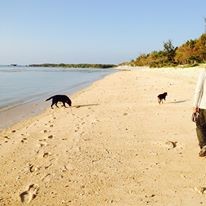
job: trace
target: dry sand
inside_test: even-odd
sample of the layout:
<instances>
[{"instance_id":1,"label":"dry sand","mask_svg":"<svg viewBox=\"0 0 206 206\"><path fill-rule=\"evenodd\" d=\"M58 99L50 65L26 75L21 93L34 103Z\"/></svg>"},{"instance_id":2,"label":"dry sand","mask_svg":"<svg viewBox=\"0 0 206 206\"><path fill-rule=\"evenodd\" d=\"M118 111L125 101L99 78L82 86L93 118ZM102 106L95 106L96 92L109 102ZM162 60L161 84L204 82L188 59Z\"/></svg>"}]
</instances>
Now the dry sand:
<instances>
[{"instance_id":1,"label":"dry sand","mask_svg":"<svg viewBox=\"0 0 206 206\"><path fill-rule=\"evenodd\" d=\"M73 105L72 109L58 108L53 109L48 108L46 112L17 124L0 132L0 205L15 206L26 204L36 206L57 206L61 205L84 206L103 206L107 205L130 206L151 205L178 206L183 205L187 206L206 205L206 196L204 192L206 185L206 159L198 157L199 150L195 130L195 125L191 121L192 101L198 70L192 69L133 69L126 71L120 71L109 76L72 96ZM169 94L165 104L159 106L156 98L157 94L165 91Z\"/></svg>"}]
</instances>

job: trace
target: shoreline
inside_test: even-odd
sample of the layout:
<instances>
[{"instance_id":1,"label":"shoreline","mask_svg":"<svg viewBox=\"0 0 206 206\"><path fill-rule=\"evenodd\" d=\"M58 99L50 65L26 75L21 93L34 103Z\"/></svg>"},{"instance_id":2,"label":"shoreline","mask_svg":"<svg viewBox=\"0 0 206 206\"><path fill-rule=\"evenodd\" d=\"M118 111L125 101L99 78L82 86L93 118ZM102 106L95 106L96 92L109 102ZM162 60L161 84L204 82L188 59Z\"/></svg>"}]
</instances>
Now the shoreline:
<instances>
[{"instance_id":1,"label":"shoreline","mask_svg":"<svg viewBox=\"0 0 206 206\"><path fill-rule=\"evenodd\" d=\"M2 192L0 196L0 205L20 206L23 202L33 205L83 205L87 206L106 205L128 205L132 206L141 205L145 206L149 204L157 206L172 204L174 206L184 205L191 206L201 204L206 204L205 196L200 191L205 185L205 159L198 156L198 144L195 132L195 126L190 119L192 108L192 97L198 73L198 70L150 70L146 69L136 70L132 69L127 71L123 70L109 75L102 79L95 82L90 86L72 95L74 107L70 108L48 109L44 112L34 117L24 121L4 130L0 134L0 162L2 166L0 173L2 181L0 188ZM168 93L167 101L160 106L156 99L156 95L166 89ZM175 148L171 142L176 142Z\"/></svg>"},{"instance_id":2,"label":"shoreline","mask_svg":"<svg viewBox=\"0 0 206 206\"><path fill-rule=\"evenodd\" d=\"M16 105L12 106L12 104L4 107L0 109L0 131L9 127L12 126L20 121L28 119L42 113L43 111L44 113L49 106L50 108L50 102L45 102L45 99L48 98L48 95L43 95L28 102L23 102ZM105 74L101 76L97 79L93 81L85 82L78 86L74 88L70 88L70 89L66 91L61 92L67 95L72 96L82 90L92 85L93 83L102 79L106 76L111 74L115 72L114 71L109 74ZM52 94L49 95L52 96Z\"/></svg>"}]
</instances>

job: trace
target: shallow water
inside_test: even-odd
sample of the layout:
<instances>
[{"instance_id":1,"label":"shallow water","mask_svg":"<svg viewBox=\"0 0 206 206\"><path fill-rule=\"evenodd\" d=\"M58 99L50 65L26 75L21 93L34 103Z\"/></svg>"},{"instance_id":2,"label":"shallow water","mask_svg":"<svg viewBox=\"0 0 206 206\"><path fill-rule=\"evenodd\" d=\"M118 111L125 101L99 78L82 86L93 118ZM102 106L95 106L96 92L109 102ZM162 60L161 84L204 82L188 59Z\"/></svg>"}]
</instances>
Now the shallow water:
<instances>
[{"instance_id":1,"label":"shallow water","mask_svg":"<svg viewBox=\"0 0 206 206\"><path fill-rule=\"evenodd\" d=\"M54 68L20 67L0 66L0 111L7 110L10 108L29 102L43 99L55 94L61 94L65 93L69 94L82 88L112 72L114 70L104 69L72 69Z\"/></svg>"}]
</instances>

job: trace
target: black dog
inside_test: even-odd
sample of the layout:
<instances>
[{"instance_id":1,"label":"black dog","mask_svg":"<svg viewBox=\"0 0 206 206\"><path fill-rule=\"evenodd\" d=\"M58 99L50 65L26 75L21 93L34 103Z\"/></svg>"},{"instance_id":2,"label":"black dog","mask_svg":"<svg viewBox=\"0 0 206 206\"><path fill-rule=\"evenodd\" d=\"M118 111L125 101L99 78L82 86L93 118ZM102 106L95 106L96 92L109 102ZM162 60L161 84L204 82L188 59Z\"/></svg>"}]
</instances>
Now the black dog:
<instances>
[{"instance_id":1,"label":"black dog","mask_svg":"<svg viewBox=\"0 0 206 206\"><path fill-rule=\"evenodd\" d=\"M167 92L162 93L164 94L160 94L156 97L158 98L158 102L159 104L164 102L162 101L165 100L166 101Z\"/></svg>"},{"instance_id":2,"label":"black dog","mask_svg":"<svg viewBox=\"0 0 206 206\"><path fill-rule=\"evenodd\" d=\"M60 102L62 102L64 107L66 107L65 103L67 103L70 107L72 104L72 103L69 97L65 95L57 95L53 96L49 98L46 100L44 101L47 101L51 99L52 99L51 109L52 108L53 110L53 106L55 103L56 107L58 107L57 103Z\"/></svg>"}]
</instances>

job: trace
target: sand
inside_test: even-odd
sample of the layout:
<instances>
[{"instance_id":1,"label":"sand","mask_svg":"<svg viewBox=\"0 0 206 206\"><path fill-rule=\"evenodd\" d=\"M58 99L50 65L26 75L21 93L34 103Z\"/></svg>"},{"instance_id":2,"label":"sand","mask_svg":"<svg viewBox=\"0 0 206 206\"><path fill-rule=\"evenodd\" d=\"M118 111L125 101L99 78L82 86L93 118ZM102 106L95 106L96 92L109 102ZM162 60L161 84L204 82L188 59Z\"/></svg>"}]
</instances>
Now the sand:
<instances>
[{"instance_id":1,"label":"sand","mask_svg":"<svg viewBox=\"0 0 206 206\"><path fill-rule=\"evenodd\" d=\"M114 205L123 206L150 205L155 206L160 205L183 206L206 205L206 196L204 192L206 185L206 159L198 156L199 149L195 131L195 125L191 120L192 102L193 94L198 73L198 69L135 69L127 68L108 76L94 83L89 87L77 93L72 96L73 104L72 108L47 109L44 113L18 123L13 126L3 130L0 134L0 205L19 206L17 205L50 206L68 205L75 206L97 206ZM167 100L163 105L158 105L156 95L165 91L169 92Z\"/></svg>"}]
</instances>

